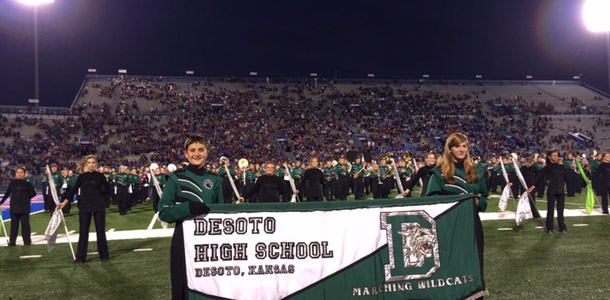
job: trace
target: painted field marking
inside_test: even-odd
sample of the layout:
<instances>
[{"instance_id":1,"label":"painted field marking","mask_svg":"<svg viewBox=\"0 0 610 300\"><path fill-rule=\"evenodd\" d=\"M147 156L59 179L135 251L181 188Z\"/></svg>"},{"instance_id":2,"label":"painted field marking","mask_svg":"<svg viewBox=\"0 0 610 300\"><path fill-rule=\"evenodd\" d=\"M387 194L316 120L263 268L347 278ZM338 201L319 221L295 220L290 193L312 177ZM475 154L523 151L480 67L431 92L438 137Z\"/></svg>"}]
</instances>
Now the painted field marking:
<instances>
[{"instance_id":1,"label":"painted field marking","mask_svg":"<svg viewBox=\"0 0 610 300\"><path fill-rule=\"evenodd\" d=\"M510 228L499 228L496 230L501 231L511 231L514 229Z\"/></svg>"},{"instance_id":2,"label":"painted field marking","mask_svg":"<svg viewBox=\"0 0 610 300\"><path fill-rule=\"evenodd\" d=\"M148 252L154 250L151 248L138 248L140 249L135 249L132 251L137 252Z\"/></svg>"},{"instance_id":3,"label":"painted field marking","mask_svg":"<svg viewBox=\"0 0 610 300\"><path fill-rule=\"evenodd\" d=\"M39 258L43 256L41 255L24 255L26 256L21 256L18 258L22 259L37 258Z\"/></svg>"},{"instance_id":4,"label":"painted field marking","mask_svg":"<svg viewBox=\"0 0 610 300\"><path fill-rule=\"evenodd\" d=\"M586 227L590 225L588 224L574 224L571 226L578 227Z\"/></svg>"}]
</instances>

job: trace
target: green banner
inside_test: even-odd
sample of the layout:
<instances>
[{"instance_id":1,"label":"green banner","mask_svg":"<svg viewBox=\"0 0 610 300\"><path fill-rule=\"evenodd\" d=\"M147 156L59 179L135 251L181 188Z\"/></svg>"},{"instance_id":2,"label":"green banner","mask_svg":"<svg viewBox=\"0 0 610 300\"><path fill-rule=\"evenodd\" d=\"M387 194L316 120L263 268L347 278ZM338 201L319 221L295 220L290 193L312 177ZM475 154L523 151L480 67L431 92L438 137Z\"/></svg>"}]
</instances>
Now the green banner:
<instances>
[{"instance_id":1,"label":"green banner","mask_svg":"<svg viewBox=\"0 0 610 300\"><path fill-rule=\"evenodd\" d=\"M213 206L209 215L193 221L192 227L186 220L184 226L188 284L191 299L455 299L474 299L487 294L479 258L475 229L476 216L472 194L458 196L337 202L224 205ZM226 260L207 261L214 245L236 245L240 247L227 246L226 250L239 249L240 261L235 261L230 254L225 253ZM261 229L247 227L233 240L232 231L226 228L238 228L242 218L244 225L256 223L250 220L260 217ZM227 276L219 276L218 267L235 272ZM226 224L225 230L219 227L214 236L211 224ZM296 250L283 246L287 243L297 244ZM188 248L204 249L195 255ZM299 257L299 244L303 244L303 256ZM276 253L265 245L276 245ZM307 220L307 225L300 221Z\"/></svg>"}]
</instances>

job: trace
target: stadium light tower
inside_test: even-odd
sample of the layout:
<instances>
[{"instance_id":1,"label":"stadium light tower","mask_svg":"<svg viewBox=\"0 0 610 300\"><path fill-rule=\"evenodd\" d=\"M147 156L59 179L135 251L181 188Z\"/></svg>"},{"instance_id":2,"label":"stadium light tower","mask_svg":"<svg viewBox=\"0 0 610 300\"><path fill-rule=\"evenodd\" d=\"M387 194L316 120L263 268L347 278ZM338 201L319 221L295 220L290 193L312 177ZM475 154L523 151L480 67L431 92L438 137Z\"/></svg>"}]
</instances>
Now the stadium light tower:
<instances>
[{"instance_id":1,"label":"stadium light tower","mask_svg":"<svg viewBox=\"0 0 610 300\"><path fill-rule=\"evenodd\" d=\"M584 3L582 13L583 20L588 30L594 33L606 33L607 45L608 82L608 91L610 94L610 0L589 0Z\"/></svg>"},{"instance_id":2,"label":"stadium light tower","mask_svg":"<svg viewBox=\"0 0 610 300\"><path fill-rule=\"evenodd\" d=\"M38 5L53 3L55 0L19 0L17 1L26 5L34 6L34 62L35 68L34 72L35 78L35 99L39 101L39 71L38 40Z\"/></svg>"}]
</instances>

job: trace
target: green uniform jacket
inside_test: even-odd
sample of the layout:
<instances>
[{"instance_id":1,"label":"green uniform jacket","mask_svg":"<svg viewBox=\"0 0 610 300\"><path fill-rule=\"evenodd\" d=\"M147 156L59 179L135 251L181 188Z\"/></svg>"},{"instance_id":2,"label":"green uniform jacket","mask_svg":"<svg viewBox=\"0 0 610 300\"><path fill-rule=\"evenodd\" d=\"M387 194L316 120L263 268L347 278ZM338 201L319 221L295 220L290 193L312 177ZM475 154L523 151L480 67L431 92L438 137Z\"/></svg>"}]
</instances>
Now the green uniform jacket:
<instances>
[{"instance_id":1,"label":"green uniform jacket","mask_svg":"<svg viewBox=\"0 0 610 300\"><path fill-rule=\"evenodd\" d=\"M426 196L451 195L458 195L468 193L478 195L480 211L485 211L487 207L488 193L482 171L478 170L479 180L477 183L467 183L465 179L467 177L464 170L456 168L454 178L455 184L446 183L441 173L439 168L434 168L427 187Z\"/></svg>"},{"instance_id":2,"label":"green uniform jacket","mask_svg":"<svg viewBox=\"0 0 610 300\"><path fill-rule=\"evenodd\" d=\"M384 180L390 177L389 172L390 174L390 168L387 166L381 166L379 167L381 179Z\"/></svg>"},{"instance_id":3,"label":"green uniform jacket","mask_svg":"<svg viewBox=\"0 0 610 300\"><path fill-rule=\"evenodd\" d=\"M337 164L335 167L335 179L337 179L339 175L343 175L347 176L347 172L348 166L346 165Z\"/></svg>"},{"instance_id":4,"label":"green uniform jacket","mask_svg":"<svg viewBox=\"0 0 610 300\"><path fill-rule=\"evenodd\" d=\"M595 159L589 159L588 161L591 167L591 171L593 177L594 174L596 174L600 164L600 161L599 161Z\"/></svg>"},{"instance_id":5,"label":"green uniform jacket","mask_svg":"<svg viewBox=\"0 0 610 300\"><path fill-rule=\"evenodd\" d=\"M126 186L124 187L129 186L129 176L128 174L120 173L116 175L116 179L115 182L117 185Z\"/></svg>"},{"instance_id":6,"label":"green uniform jacket","mask_svg":"<svg viewBox=\"0 0 610 300\"><path fill-rule=\"evenodd\" d=\"M66 179L68 187L73 187L75 184L78 176L76 175L72 176L70 176Z\"/></svg>"},{"instance_id":7,"label":"green uniform jacket","mask_svg":"<svg viewBox=\"0 0 610 300\"><path fill-rule=\"evenodd\" d=\"M363 166L359 164L353 164L352 167L350 174L352 177L352 179L354 175L360 172L359 177L363 177L364 174L363 173L364 171L361 172L359 171L363 169Z\"/></svg>"},{"instance_id":8,"label":"green uniform jacket","mask_svg":"<svg viewBox=\"0 0 610 300\"><path fill-rule=\"evenodd\" d=\"M62 186L64 181L64 177L62 176L60 172L59 172L52 174L53 179L56 187L60 187Z\"/></svg>"},{"instance_id":9,"label":"green uniform jacket","mask_svg":"<svg viewBox=\"0 0 610 300\"><path fill-rule=\"evenodd\" d=\"M305 172L303 168L296 168L292 170L291 175L295 180L301 180L303 178L304 172Z\"/></svg>"},{"instance_id":10,"label":"green uniform jacket","mask_svg":"<svg viewBox=\"0 0 610 300\"><path fill-rule=\"evenodd\" d=\"M190 210L189 201L205 203L206 205L223 203L222 184L222 178L211 173L205 171L205 169L197 169L194 167L188 167L184 170L175 172L170 175L163 189L163 193L158 205L159 217L162 221L173 223L193 216Z\"/></svg>"},{"instance_id":11,"label":"green uniform jacket","mask_svg":"<svg viewBox=\"0 0 610 300\"><path fill-rule=\"evenodd\" d=\"M224 167L221 167L218 172L218 176L222 177L226 175L226 171ZM234 179L236 175L237 174L233 167L229 166L229 168L228 166L229 172Z\"/></svg>"},{"instance_id":12,"label":"green uniform jacket","mask_svg":"<svg viewBox=\"0 0 610 300\"><path fill-rule=\"evenodd\" d=\"M40 179L41 185L43 188L43 189L49 185L48 182L48 176L44 174L40 176Z\"/></svg>"},{"instance_id":13,"label":"green uniform jacket","mask_svg":"<svg viewBox=\"0 0 610 300\"><path fill-rule=\"evenodd\" d=\"M333 172L332 168L324 168L323 170L324 182L330 182L333 178Z\"/></svg>"}]
</instances>

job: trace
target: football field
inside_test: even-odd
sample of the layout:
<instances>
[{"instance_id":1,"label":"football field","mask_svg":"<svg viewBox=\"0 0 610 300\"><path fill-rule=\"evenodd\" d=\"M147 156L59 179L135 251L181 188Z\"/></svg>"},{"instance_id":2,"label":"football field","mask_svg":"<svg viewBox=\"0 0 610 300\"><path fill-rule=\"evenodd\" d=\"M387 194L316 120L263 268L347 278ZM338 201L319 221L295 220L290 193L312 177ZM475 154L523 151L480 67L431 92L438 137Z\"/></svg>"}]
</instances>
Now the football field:
<instances>
[{"instance_id":1,"label":"football field","mask_svg":"<svg viewBox=\"0 0 610 300\"><path fill-rule=\"evenodd\" d=\"M107 229L110 235L115 232L132 231L132 239L109 240L110 262L101 263L97 255L95 242L90 242L88 259L86 264L73 264L68 243L59 243L52 252L48 252L45 244L28 246L0 247L0 280L2 284L1 299L170 299L169 255L171 238L144 238L144 234L133 230L146 229L153 215L151 203L147 202L136 207L126 216L119 216L116 207L109 208L107 216ZM543 232L540 220L527 220L519 228L512 219L484 221L485 239L485 279L490 295L487 299L610 299L610 258L606 251L610 246L610 218L595 212L593 216L566 217L569 233L549 235ZM49 213L32 215L32 231L36 233L33 239L40 241L49 220ZM581 215L584 208L584 195L567 199L567 208ZM79 229L76 207L66 218L70 231ZM497 212L498 197L491 197L488 212ZM546 210L546 202L538 201L539 209ZM71 238L75 248L78 236L74 233ZM510 200L508 210L514 211L514 202ZM59 232L64 234L63 225Z\"/></svg>"}]
</instances>

